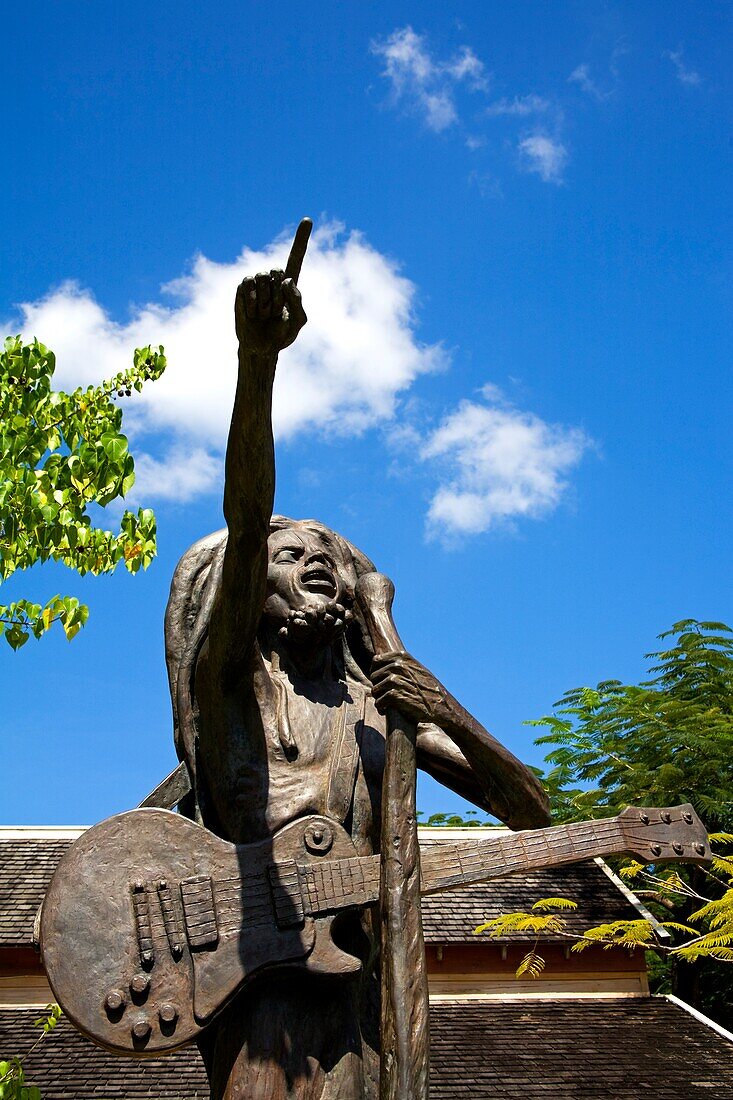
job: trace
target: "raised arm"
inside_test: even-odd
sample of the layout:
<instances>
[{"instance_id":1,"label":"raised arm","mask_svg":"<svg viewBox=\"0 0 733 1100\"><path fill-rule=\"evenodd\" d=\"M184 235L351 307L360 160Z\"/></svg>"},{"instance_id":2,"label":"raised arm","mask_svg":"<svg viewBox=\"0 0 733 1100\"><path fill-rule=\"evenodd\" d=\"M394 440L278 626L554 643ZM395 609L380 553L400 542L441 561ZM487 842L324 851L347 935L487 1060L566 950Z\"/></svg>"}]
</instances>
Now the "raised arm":
<instances>
[{"instance_id":1,"label":"raised arm","mask_svg":"<svg viewBox=\"0 0 733 1100\"><path fill-rule=\"evenodd\" d=\"M380 712L394 706L419 723L417 746L418 765L459 794L480 805L515 829L544 826L549 822L549 802L536 776L473 718L429 671L408 653L394 651L374 659L371 674L376 705Z\"/></svg>"},{"instance_id":2,"label":"raised arm","mask_svg":"<svg viewBox=\"0 0 733 1100\"><path fill-rule=\"evenodd\" d=\"M265 599L269 526L274 503L275 467L272 427L272 394L278 353L292 343L307 320L296 284L312 223L306 218L297 231L287 268L245 278L236 292L235 320L238 343L238 379L226 455L224 501L224 511L228 532L220 593L212 614L209 635L209 658L225 681L249 659Z\"/></svg>"}]
</instances>

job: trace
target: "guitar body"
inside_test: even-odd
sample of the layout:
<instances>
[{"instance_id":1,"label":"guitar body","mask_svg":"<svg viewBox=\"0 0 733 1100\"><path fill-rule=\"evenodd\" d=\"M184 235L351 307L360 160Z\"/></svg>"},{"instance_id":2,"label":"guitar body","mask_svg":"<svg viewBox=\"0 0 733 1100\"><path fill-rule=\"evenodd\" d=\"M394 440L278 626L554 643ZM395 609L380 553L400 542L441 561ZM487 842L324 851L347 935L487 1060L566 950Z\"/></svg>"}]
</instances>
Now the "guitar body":
<instances>
[{"instance_id":1,"label":"guitar body","mask_svg":"<svg viewBox=\"0 0 733 1100\"><path fill-rule=\"evenodd\" d=\"M247 845L231 845L177 813L156 809L138 809L112 817L85 832L62 858L49 887L41 912L40 941L43 960L53 993L73 1023L94 1041L119 1054L160 1055L193 1040L251 976L268 966L289 965L336 976L357 973L361 962L337 948L330 935L334 914L313 918L303 912L296 867L325 860L354 860L357 855L349 835L333 821L315 816L291 823L271 839Z\"/></svg>"}]
</instances>

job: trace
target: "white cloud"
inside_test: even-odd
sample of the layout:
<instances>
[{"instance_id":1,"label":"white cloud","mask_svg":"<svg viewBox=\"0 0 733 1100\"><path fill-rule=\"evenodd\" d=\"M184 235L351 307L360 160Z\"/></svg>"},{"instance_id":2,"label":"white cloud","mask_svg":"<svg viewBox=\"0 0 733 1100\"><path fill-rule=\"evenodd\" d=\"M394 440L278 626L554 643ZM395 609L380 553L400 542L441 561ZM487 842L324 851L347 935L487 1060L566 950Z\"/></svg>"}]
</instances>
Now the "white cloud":
<instances>
[{"instance_id":1,"label":"white cloud","mask_svg":"<svg viewBox=\"0 0 733 1100\"><path fill-rule=\"evenodd\" d=\"M136 481L130 496L130 502L141 503L154 497L158 500L172 500L185 503L203 494L220 489L223 482L223 462L202 447L187 448L179 444L167 450L162 459L158 459L145 452L137 453L135 464Z\"/></svg>"},{"instance_id":2,"label":"white cloud","mask_svg":"<svg viewBox=\"0 0 733 1100\"><path fill-rule=\"evenodd\" d=\"M611 93L609 92L604 92L590 76L590 67L586 62L577 66L575 70L569 75L568 82L576 84L583 92L600 101L608 99Z\"/></svg>"},{"instance_id":3,"label":"white cloud","mask_svg":"<svg viewBox=\"0 0 733 1100\"><path fill-rule=\"evenodd\" d=\"M393 32L387 39L372 42L371 51L384 59L385 65L382 75L389 81L394 102L401 103L421 116L428 128L436 132L443 131L460 121L455 100L455 90L463 83L473 91L486 90L488 83L484 65L469 46L463 46L457 54L445 61L437 60L429 51L425 37L416 33L409 25Z\"/></svg>"},{"instance_id":4,"label":"white cloud","mask_svg":"<svg viewBox=\"0 0 733 1100\"><path fill-rule=\"evenodd\" d=\"M665 56L669 58L675 67L678 80L682 83L689 86L696 86L700 84L702 79L699 73L685 63L683 56L683 51L681 48L676 51L666 51Z\"/></svg>"},{"instance_id":5,"label":"white cloud","mask_svg":"<svg viewBox=\"0 0 733 1100\"><path fill-rule=\"evenodd\" d=\"M278 367L273 410L276 437L284 439L305 431L357 433L379 424L386 425L391 443L420 458L438 485L429 508L428 531L442 536L475 534L513 517L538 515L556 506L565 487L564 476L579 459L589 441L581 431L551 425L506 403L496 387L484 386L481 401L463 401L427 438L419 423L425 415L409 398L409 389L420 375L445 365L447 357L439 346L422 346L416 338L413 310L416 290L395 265L358 234L327 224L313 235L300 282L309 322L293 346L283 353ZM88 291L68 282L37 301L21 305L22 323L5 322L6 331L23 331L27 339L35 334L57 353L57 384L61 389L94 383L128 366L134 346L164 343L169 364L165 376L125 403L125 429L131 437L137 476L130 503L151 503L162 500L185 502L221 488L224 451L236 381L237 359L233 320L233 292L244 274L283 265L289 245L289 234L258 251L244 249L234 263L218 263L197 256L190 272L164 288L170 304L154 303L133 309L128 321L116 322Z\"/></svg>"},{"instance_id":6,"label":"white cloud","mask_svg":"<svg viewBox=\"0 0 733 1100\"><path fill-rule=\"evenodd\" d=\"M163 343L169 364L163 377L125 404L125 428L134 440L140 484L154 496L184 500L215 486L226 440L236 383L237 358L233 319L234 290L244 275L285 264L290 238L284 235L259 252L245 248L233 263L216 263L199 254L188 273L162 289L172 304L153 303L133 309L128 321L116 322L89 291L67 282L39 300L21 305L21 318L5 322L5 331L23 331L28 339L35 334L57 353L57 385L62 389L96 382L130 365L133 347ZM446 359L440 347L420 345L414 333L414 285L400 274L394 262L374 249L361 235L328 224L313 234L300 282L309 322L293 346L282 354L275 386L274 427L279 439L312 429L336 433L358 432L393 417L399 397L421 373L440 367Z\"/></svg>"},{"instance_id":7,"label":"white cloud","mask_svg":"<svg viewBox=\"0 0 733 1100\"><path fill-rule=\"evenodd\" d=\"M466 80L474 90L486 90L488 86L488 78L483 63L469 46L462 46L455 57L442 65L438 65L438 69L443 71L457 81Z\"/></svg>"},{"instance_id":8,"label":"white cloud","mask_svg":"<svg viewBox=\"0 0 733 1100\"><path fill-rule=\"evenodd\" d=\"M524 96L509 99L505 97L494 102L486 108L486 112L489 117L507 116L512 117L526 117L530 115L547 112L551 106L550 101L535 94L529 94Z\"/></svg>"},{"instance_id":9,"label":"white cloud","mask_svg":"<svg viewBox=\"0 0 733 1100\"><path fill-rule=\"evenodd\" d=\"M486 146L486 119L521 120L535 118L537 131L523 137L519 142L519 168L538 174L545 182L560 183L569 154L560 139L564 125L563 111L558 101L535 93L501 97L487 104L486 99L490 86L489 76L483 62L471 47L464 46L448 60L442 60L430 51L427 39L408 25L395 31L386 38L372 41L370 50L385 62L381 75L389 82L392 105L400 106L420 117L429 129L437 133L460 127L466 148L474 153ZM464 125L465 114L459 108L459 91L466 88L484 96L479 112L475 110L469 128ZM590 79L588 65L577 67L569 79L601 98L607 97ZM472 171L470 181L475 183L476 177ZM556 137L547 136L550 130Z\"/></svg>"},{"instance_id":10,"label":"white cloud","mask_svg":"<svg viewBox=\"0 0 733 1100\"><path fill-rule=\"evenodd\" d=\"M429 437L422 447L421 457L436 464L442 472L442 483L432 498L428 514L429 535L447 538L477 534L518 517L537 517L557 506L567 486L565 475L577 463L591 442L582 430L548 423L532 413L518 410L505 402L495 387L484 387L482 403L464 400Z\"/></svg>"},{"instance_id":11,"label":"white cloud","mask_svg":"<svg viewBox=\"0 0 733 1100\"><path fill-rule=\"evenodd\" d=\"M536 133L526 137L519 142L519 149L525 169L529 172L538 174L543 181L558 184L562 182L562 174L568 158L567 150L563 144L545 134Z\"/></svg>"}]
</instances>

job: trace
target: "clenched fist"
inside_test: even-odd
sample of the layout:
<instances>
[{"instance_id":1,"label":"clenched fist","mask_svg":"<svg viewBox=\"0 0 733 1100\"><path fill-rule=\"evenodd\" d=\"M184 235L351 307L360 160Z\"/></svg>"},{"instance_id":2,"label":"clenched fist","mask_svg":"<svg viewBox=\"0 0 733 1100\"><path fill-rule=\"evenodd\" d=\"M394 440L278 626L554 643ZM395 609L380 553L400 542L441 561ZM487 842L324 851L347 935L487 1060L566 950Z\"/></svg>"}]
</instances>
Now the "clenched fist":
<instances>
[{"instance_id":1,"label":"clenched fist","mask_svg":"<svg viewBox=\"0 0 733 1100\"><path fill-rule=\"evenodd\" d=\"M372 663L370 674L375 705L380 713L385 713L388 708L395 708L416 722L430 722L442 726L452 716L455 700L429 670L407 652L395 650L376 656Z\"/></svg>"},{"instance_id":2,"label":"clenched fist","mask_svg":"<svg viewBox=\"0 0 733 1100\"><path fill-rule=\"evenodd\" d=\"M244 350L260 355L274 356L292 343L307 320L299 291L293 278L286 278L283 270L274 270L251 277L246 277L238 288L235 301L235 315L236 331L240 345Z\"/></svg>"}]
</instances>

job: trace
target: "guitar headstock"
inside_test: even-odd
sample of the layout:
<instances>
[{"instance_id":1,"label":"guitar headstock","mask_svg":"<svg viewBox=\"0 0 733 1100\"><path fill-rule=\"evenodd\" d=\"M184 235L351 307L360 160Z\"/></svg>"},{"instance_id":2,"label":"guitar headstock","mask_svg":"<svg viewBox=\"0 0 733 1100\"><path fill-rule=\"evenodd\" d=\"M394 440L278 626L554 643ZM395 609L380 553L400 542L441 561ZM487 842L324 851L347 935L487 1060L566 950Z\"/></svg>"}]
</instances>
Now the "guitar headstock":
<instances>
[{"instance_id":1,"label":"guitar headstock","mask_svg":"<svg viewBox=\"0 0 733 1100\"><path fill-rule=\"evenodd\" d=\"M677 806L661 808L629 807L619 815L618 821L623 833L627 851L644 863L671 861L687 862L704 865L710 863L711 857L709 838L702 822L689 803Z\"/></svg>"}]
</instances>

